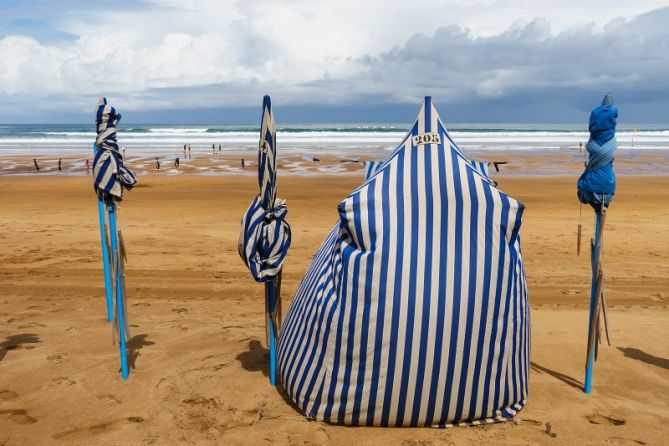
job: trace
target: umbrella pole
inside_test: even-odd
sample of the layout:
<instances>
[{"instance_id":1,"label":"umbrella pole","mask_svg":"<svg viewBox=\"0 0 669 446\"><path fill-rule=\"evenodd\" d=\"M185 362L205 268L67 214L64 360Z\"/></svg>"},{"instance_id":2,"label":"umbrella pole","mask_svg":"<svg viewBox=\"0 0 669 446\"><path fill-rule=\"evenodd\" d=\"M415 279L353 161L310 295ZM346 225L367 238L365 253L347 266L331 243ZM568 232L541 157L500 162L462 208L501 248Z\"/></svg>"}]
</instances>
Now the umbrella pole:
<instances>
[{"instance_id":1,"label":"umbrella pole","mask_svg":"<svg viewBox=\"0 0 669 446\"><path fill-rule=\"evenodd\" d=\"M112 286L110 266L110 261L109 248L107 243L108 237L108 232L105 214L105 206L102 199L98 196L98 208L101 243L103 266L106 299L107 311L107 318L108 322L112 322L113 312L113 305ZM93 154L95 155L97 149L95 143L93 145Z\"/></svg>"},{"instance_id":2,"label":"umbrella pole","mask_svg":"<svg viewBox=\"0 0 669 446\"><path fill-rule=\"evenodd\" d=\"M126 347L126 334L124 329L126 324L124 311L125 309L123 294L123 283L122 270L119 263L122 261L118 243L116 217L116 207L114 203L110 203L107 207L109 218L111 241L111 250L113 258L116 263L114 283L115 287L117 318L117 322L119 326L118 334L121 363L122 376L124 380L128 379L129 374Z\"/></svg>"},{"instance_id":3,"label":"umbrella pole","mask_svg":"<svg viewBox=\"0 0 669 446\"><path fill-rule=\"evenodd\" d=\"M595 349L596 337L592 334L599 328L594 324L598 324L599 306L600 293L602 292L602 275L600 272L601 265L602 237L603 226L606 209L602 206L601 210L596 211L595 232L595 237L593 245L592 266L592 277L589 319L587 356L585 380L584 381L584 393L590 393L592 384L592 375L595 358Z\"/></svg>"},{"instance_id":4,"label":"umbrella pole","mask_svg":"<svg viewBox=\"0 0 669 446\"><path fill-rule=\"evenodd\" d=\"M270 369L269 371L270 383L272 386L276 386L276 317L277 293L278 275L265 284L266 289L267 331L268 340Z\"/></svg>"}]
</instances>

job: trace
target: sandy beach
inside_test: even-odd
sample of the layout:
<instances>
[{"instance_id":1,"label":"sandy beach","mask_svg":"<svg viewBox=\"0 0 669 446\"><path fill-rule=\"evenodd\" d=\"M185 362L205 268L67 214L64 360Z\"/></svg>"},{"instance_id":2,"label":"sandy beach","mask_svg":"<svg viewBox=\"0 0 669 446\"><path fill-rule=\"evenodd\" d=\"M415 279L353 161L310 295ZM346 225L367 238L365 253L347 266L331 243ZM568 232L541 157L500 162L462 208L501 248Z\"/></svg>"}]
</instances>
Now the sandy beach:
<instances>
[{"instance_id":1,"label":"sandy beach","mask_svg":"<svg viewBox=\"0 0 669 446\"><path fill-rule=\"evenodd\" d=\"M292 444L428 445L469 444L615 444L624 445L665 444L669 426L669 176L620 176L617 196L608 214L605 253L612 347L602 346L595 369L593 394L582 393L590 280L586 242L580 257L576 257L576 229L580 217L574 177L552 176L497 177L499 187L527 205L521 235L531 303L532 337L530 391L526 408L510 423L448 429L386 429L337 427L307 420L270 386L266 375L268 360L264 343L263 286L255 283L236 252L240 216L257 191L256 176L184 175L143 175L140 186L128 194L121 207L121 224L128 251L128 275L131 375L126 383L120 379L117 347L112 345L111 327L106 321L96 204L90 178L78 176L0 176L0 445L57 444ZM279 196L287 199L294 240L284 269L284 312L316 249L337 218L336 204L362 181L362 175L312 176L282 175L279 181ZM583 241L592 236L594 213L582 208Z\"/></svg>"}]
</instances>

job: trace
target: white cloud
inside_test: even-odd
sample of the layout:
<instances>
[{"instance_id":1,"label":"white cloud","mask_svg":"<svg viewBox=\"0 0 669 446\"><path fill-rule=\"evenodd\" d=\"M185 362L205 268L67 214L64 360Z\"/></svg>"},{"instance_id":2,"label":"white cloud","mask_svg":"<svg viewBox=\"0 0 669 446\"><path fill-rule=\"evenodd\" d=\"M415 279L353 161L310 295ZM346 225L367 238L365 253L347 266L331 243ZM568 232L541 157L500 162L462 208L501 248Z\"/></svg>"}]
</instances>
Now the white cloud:
<instances>
[{"instance_id":1,"label":"white cloud","mask_svg":"<svg viewBox=\"0 0 669 446\"><path fill-rule=\"evenodd\" d=\"M647 0L632 3L596 1L462 0L412 2L364 1L227 1L153 0L148 8L116 11L71 10L53 18L53 26L78 38L50 44L27 36L10 35L0 38L0 114L12 107L88 110L98 95L109 95L126 109L171 108L247 105L265 91L281 93L285 103L355 103L362 96L394 101L412 100L429 90L457 100L472 96L498 98L529 89L637 81L657 78L657 69L667 69L667 25L648 20L640 28L631 17L663 3ZM658 50L657 37L666 47ZM599 69L604 62L612 71Z\"/></svg>"}]
</instances>

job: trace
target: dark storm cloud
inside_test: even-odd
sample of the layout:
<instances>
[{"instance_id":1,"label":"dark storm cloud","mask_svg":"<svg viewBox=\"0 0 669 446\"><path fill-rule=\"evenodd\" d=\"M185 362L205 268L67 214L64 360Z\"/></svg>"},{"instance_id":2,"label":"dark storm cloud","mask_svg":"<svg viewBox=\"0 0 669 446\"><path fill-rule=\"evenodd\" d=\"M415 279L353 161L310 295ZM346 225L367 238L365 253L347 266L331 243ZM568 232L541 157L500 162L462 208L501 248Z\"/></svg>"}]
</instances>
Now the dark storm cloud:
<instances>
[{"instance_id":1,"label":"dark storm cloud","mask_svg":"<svg viewBox=\"0 0 669 446\"><path fill-rule=\"evenodd\" d=\"M415 34L403 45L376 56L370 56L359 60L366 68L347 83L363 96L386 93L388 99L397 102L417 100L425 94L432 94L439 102L448 104L455 120L526 120L558 121L569 120L574 113L587 112L605 91L614 92L617 101L630 104L631 120L668 122L669 77L669 8L662 8L629 20L615 19L599 31L590 26L553 35L546 20L539 19L491 37L472 37L465 29L452 25L438 29L433 35ZM350 87L345 94L351 95Z\"/></svg>"}]
</instances>

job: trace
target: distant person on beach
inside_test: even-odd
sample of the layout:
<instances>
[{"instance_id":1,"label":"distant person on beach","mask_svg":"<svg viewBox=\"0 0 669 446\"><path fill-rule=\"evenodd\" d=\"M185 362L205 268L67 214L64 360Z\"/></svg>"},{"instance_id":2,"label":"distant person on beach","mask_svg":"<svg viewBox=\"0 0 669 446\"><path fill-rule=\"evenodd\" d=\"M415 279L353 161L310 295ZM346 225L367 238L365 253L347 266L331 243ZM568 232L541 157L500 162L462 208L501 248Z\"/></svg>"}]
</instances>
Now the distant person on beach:
<instances>
[{"instance_id":1,"label":"distant person on beach","mask_svg":"<svg viewBox=\"0 0 669 446\"><path fill-rule=\"evenodd\" d=\"M190 144L188 144L188 159L191 159L192 155L192 149Z\"/></svg>"},{"instance_id":2,"label":"distant person on beach","mask_svg":"<svg viewBox=\"0 0 669 446\"><path fill-rule=\"evenodd\" d=\"M212 154L215 154L216 148L215 149L215 144L212 144Z\"/></svg>"},{"instance_id":3,"label":"distant person on beach","mask_svg":"<svg viewBox=\"0 0 669 446\"><path fill-rule=\"evenodd\" d=\"M122 146L122 154L125 156L126 151L124 146Z\"/></svg>"},{"instance_id":4,"label":"distant person on beach","mask_svg":"<svg viewBox=\"0 0 669 446\"><path fill-rule=\"evenodd\" d=\"M154 158L156 159L156 169L159 170L160 170L160 164L159 159L158 157Z\"/></svg>"},{"instance_id":5,"label":"distant person on beach","mask_svg":"<svg viewBox=\"0 0 669 446\"><path fill-rule=\"evenodd\" d=\"M244 170L245 167L245 161L242 157L241 161L241 165Z\"/></svg>"},{"instance_id":6,"label":"distant person on beach","mask_svg":"<svg viewBox=\"0 0 669 446\"><path fill-rule=\"evenodd\" d=\"M218 148L219 154L221 151L221 144L219 144Z\"/></svg>"},{"instance_id":7,"label":"distant person on beach","mask_svg":"<svg viewBox=\"0 0 669 446\"><path fill-rule=\"evenodd\" d=\"M36 159L33 159L34 167L35 165L36 171L38 171L39 173L40 169L39 165Z\"/></svg>"},{"instance_id":8,"label":"distant person on beach","mask_svg":"<svg viewBox=\"0 0 669 446\"><path fill-rule=\"evenodd\" d=\"M582 152L582 142L579 142L579 152Z\"/></svg>"},{"instance_id":9,"label":"distant person on beach","mask_svg":"<svg viewBox=\"0 0 669 446\"><path fill-rule=\"evenodd\" d=\"M179 168L180 161L178 156L175 160L174 164L175 168Z\"/></svg>"},{"instance_id":10,"label":"distant person on beach","mask_svg":"<svg viewBox=\"0 0 669 446\"><path fill-rule=\"evenodd\" d=\"M86 172L89 173L90 173L90 163L89 159L86 159L85 162Z\"/></svg>"},{"instance_id":11,"label":"distant person on beach","mask_svg":"<svg viewBox=\"0 0 669 446\"><path fill-rule=\"evenodd\" d=\"M58 161L58 170L59 172L62 171L62 158L59 158Z\"/></svg>"}]
</instances>

